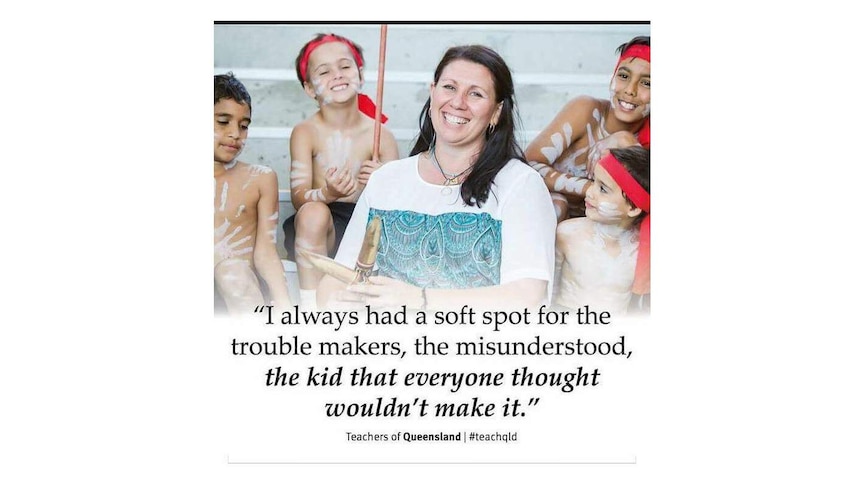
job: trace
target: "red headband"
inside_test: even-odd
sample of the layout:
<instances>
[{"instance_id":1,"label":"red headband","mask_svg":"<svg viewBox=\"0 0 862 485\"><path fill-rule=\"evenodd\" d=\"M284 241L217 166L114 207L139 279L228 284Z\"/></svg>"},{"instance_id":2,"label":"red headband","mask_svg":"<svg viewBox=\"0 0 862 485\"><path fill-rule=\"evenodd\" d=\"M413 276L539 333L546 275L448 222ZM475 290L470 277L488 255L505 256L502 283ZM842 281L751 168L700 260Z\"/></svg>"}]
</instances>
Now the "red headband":
<instances>
[{"instance_id":1,"label":"red headband","mask_svg":"<svg viewBox=\"0 0 862 485\"><path fill-rule=\"evenodd\" d=\"M316 48L325 43L334 42L340 42L346 45L350 50L359 69L363 67L362 57L354 45L332 34L327 34L320 39L309 43L299 63L299 69L303 84L307 79L308 62L311 54ZM371 98L364 94L358 94L358 110L372 119L375 119L376 111L376 107ZM386 123L388 118L381 112L381 122Z\"/></svg>"},{"instance_id":2,"label":"red headband","mask_svg":"<svg viewBox=\"0 0 862 485\"><path fill-rule=\"evenodd\" d=\"M327 34L320 39L309 43L300 62L299 68L303 83L307 81L307 73L308 61L312 52L322 44L332 42L340 42L345 44L350 50L359 69L363 68L362 58L356 48L350 43L337 37L333 34Z\"/></svg>"},{"instance_id":3,"label":"red headband","mask_svg":"<svg viewBox=\"0 0 862 485\"><path fill-rule=\"evenodd\" d=\"M641 44L637 44L629 47L622 53L617 63L614 71L619 68L619 66L623 60L630 58L639 58L644 60L650 63L650 46Z\"/></svg>"},{"instance_id":4,"label":"red headband","mask_svg":"<svg viewBox=\"0 0 862 485\"><path fill-rule=\"evenodd\" d=\"M639 243L633 288L633 294L645 294L650 293L650 195L634 178L616 158L610 153L599 161L598 165L604 168L636 207L640 208L647 214L640 225Z\"/></svg>"}]
</instances>

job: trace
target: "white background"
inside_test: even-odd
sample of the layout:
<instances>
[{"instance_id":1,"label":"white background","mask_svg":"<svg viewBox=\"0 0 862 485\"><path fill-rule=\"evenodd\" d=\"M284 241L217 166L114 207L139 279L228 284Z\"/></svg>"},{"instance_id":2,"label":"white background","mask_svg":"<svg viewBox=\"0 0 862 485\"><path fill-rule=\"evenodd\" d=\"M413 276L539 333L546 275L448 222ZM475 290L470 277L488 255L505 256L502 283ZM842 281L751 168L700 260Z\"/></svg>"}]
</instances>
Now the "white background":
<instances>
[{"instance_id":1,"label":"white background","mask_svg":"<svg viewBox=\"0 0 862 485\"><path fill-rule=\"evenodd\" d=\"M2 31L3 69L3 230L2 445L2 483L332 483L338 480L391 483L531 482L640 483L858 483L858 419L858 276L856 115L858 70L849 15L820 2L815 9L792 11L785 6L754 11L744 2L669 8L634 1L565 8L530 2L531 10L504 14L500 6L424 4L415 12L383 12L364 5L297 12L288 3L262 8L252 2L214 2L199 11L171 2L109 6L81 2L10 11ZM651 20L657 75L654 146L653 311L651 321L638 331L638 368L627 389L607 388L603 401L585 411L575 402L544 402L542 424L592 418L600 424L618 418L631 427L624 443L637 456L637 465L601 466L478 465L240 466L226 463L232 431L245 409L231 407L260 390L224 372L226 332L211 320L208 135L213 20L285 20L333 18L336 12L351 20L390 18L581 20ZM319 421L305 406L259 407L248 422L297 422L297 435ZM552 456L585 443L561 440L529 443ZM326 457L327 437L307 443ZM261 439L278 440L259 429Z\"/></svg>"}]
</instances>

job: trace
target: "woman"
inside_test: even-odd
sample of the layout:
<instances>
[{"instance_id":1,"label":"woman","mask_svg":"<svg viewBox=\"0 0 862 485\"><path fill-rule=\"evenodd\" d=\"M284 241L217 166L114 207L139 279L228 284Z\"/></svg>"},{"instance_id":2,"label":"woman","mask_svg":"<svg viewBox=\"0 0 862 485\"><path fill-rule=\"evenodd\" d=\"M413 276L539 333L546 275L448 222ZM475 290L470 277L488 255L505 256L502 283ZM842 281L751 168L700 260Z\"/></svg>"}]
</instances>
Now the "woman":
<instances>
[{"instance_id":1,"label":"woman","mask_svg":"<svg viewBox=\"0 0 862 485\"><path fill-rule=\"evenodd\" d=\"M360 301L374 306L421 309L455 306L522 308L535 306L548 298L553 277L555 215L548 190L538 173L527 165L514 137L514 90L511 73L502 58L488 47L473 45L449 48L437 67L429 96L420 116L420 134L409 158L386 163L374 173L361 196L335 259L342 264L354 267L369 219L379 216L383 226L377 261L379 276L370 278L371 284L347 286L327 275L317 291L320 307L330 307L338 301Z\"/></svg>"}]
</instances>

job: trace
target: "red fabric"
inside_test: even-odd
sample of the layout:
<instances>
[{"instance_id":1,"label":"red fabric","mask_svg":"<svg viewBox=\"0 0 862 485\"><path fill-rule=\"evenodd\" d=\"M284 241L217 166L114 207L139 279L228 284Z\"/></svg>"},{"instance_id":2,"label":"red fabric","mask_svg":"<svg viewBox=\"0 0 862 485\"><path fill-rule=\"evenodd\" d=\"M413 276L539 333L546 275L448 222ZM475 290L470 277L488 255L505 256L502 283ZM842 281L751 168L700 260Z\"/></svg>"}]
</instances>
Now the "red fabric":
<instances>
[{"instance_id":1,"label":"red fabric","mask_svg":"<svg viewBox=\"0 0 862 485\"><path fill-rule=\"evenodd\" d=\"M647 117L645 122L637 134L637 139L640 144L645 148L650 149L650 119L651 118Z\"/></svg>"},{"instance_id":2,"label":"red fabric","mask_svg":"<svg viewBox=\"0 0 862 485\"><path fill-rule=\"evenodd\" d=\"M612 154L608 153L605 157L600 160L598 165L603 167L620 187L624 193L634 205L647 213L641 224L639 234L639 243L633 288L633 294L650 294L650 195Z\"/></svg>"},{"instance_id":3,"label":"red fabric","mask_svg":"<svg viewBox=\"0 0 862 485\"><path fill-rule=\"evenodd\" d=\"M375 119L376 113L376 106L369 96L362 94L358 94L358 107L359 111L372 119ZM388 117L381 112L381 123L385 123L388 121Z\"/></svg>"}]
</instances>

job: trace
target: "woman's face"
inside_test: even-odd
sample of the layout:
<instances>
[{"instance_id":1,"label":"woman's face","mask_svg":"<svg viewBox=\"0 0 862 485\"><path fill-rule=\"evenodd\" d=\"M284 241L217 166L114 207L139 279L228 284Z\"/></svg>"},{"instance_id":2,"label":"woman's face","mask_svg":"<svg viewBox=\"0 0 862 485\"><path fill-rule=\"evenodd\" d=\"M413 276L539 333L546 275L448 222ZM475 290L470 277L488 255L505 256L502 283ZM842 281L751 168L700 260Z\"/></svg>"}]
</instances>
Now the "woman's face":
<instances>
[{"instance_id":1,"label":"woman's face","mask_svg":"<svg viewBox=\"0 0 862 485\"><path fill-rule=\"evenodd\" d=\"M610 85L611 101L615 117L623 122L632 123L640 121L650 115L650 62L643 59L632 57L622 61L616 71Z\"/></svg>"},{"instance_id":2,"label":"woman's face","mask_svg":"<svg viewBox=\"0 0 862 485\"><path fill-rule=\"evenodd\" d=\"M430 90L430 117L436 134L437 142L454 146L468 146L476 144L483 145L485 138L485 130L492 124L496 125L503 105L496 100L492 74L485 66L466 60L458 59L445 66L437 82L432 84Z\"/></svg>"}]
</instances>

